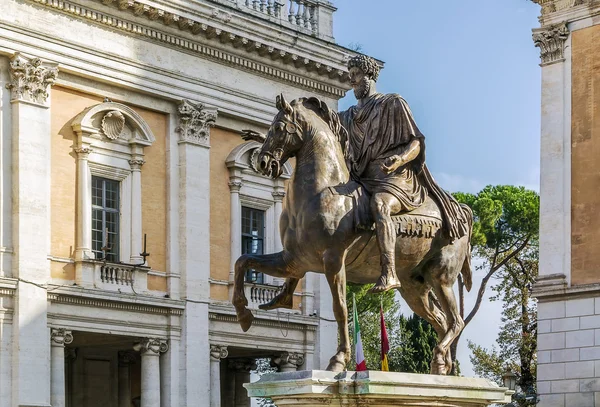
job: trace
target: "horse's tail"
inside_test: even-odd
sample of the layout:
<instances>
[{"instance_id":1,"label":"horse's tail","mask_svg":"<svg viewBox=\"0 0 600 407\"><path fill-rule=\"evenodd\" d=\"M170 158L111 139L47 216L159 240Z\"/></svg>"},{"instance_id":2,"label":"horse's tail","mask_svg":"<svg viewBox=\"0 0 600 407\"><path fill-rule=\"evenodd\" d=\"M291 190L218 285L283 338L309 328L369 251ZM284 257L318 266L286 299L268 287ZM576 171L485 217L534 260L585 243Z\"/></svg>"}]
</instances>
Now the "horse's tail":
<instances>
[{"instance_id":1,"label":"horse's tail","mask_svg":"<svg viewBox=\"0 0 600 407\"><path fill-rule=\"evenodd\" d=\"M465 215L468 225L468 229L467 250L465 258L461 269L461 273L465 287L466 287L467 291L470 291L472 287L472 280L471 257L471 237L473 226L473 213L471 209L468 205L464 204L460 204L461 207Z\"/></svg>"}]
</instances>

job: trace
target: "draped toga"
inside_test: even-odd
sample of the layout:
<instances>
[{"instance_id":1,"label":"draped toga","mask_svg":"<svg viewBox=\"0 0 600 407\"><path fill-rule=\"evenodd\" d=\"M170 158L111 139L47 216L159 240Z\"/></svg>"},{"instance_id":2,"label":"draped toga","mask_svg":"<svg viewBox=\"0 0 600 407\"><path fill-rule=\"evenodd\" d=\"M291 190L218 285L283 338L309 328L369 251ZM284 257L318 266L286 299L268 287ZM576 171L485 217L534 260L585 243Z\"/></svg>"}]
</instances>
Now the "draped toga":
<instances>
[{"instance_id":1,"label":"draped toga","mask_svg":"<svg viewBox=\"0 0 600 407\"><path fill-rule=\"evenodd\" d=\"M353 106L339 114L340 119L349 136L348 165L353 179L362 184L370 195L381 192L391 193L402 204L402 212L413 210L422 205L429 194L438 203L444 222L444 228L451 239L460 238L467 233L468 228L464 212L454 197L439 187L431 175L425 163L425 138L418 128L406 100L396 94L385 94L376 93L363 101L362 107ZM420 151L416 158L387 175L380 167L387 158L396 155L401 155L414 139L420 142Z\"/></svg>"}]
</instances>

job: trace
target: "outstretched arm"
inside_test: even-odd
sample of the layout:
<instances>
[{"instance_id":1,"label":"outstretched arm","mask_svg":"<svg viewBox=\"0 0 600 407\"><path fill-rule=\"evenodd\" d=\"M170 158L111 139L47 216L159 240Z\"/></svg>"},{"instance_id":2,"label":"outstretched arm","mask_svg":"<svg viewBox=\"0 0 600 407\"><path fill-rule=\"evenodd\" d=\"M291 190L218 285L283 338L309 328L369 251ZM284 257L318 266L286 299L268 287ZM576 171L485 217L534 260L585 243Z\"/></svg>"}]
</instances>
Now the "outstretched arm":
<instances>
[{"instance_id":1,"label":"outstretched arm","mask_svg":"<svg viewBox=\"0 0 600 407\"><path fill-rule=\"evenodd\" d=\"M382 170L388 174L393 172L402 166L417 158L420 152L421 147L419 139L414 139L403 152L402 154L395 155L387 158L382 166Z\"/></svg>"},{"instance_id":2,"label":"outstretched arm","mask_svg":"<svg viewBox=\"0 0 600 407\"><path fill-rule=\"evenodd\" d=\"M240 136L246 141L256 141L263 144L266 139L265 135L252 130L247 130L247 129L241 131Z\"/></svg>"}]
</instances>

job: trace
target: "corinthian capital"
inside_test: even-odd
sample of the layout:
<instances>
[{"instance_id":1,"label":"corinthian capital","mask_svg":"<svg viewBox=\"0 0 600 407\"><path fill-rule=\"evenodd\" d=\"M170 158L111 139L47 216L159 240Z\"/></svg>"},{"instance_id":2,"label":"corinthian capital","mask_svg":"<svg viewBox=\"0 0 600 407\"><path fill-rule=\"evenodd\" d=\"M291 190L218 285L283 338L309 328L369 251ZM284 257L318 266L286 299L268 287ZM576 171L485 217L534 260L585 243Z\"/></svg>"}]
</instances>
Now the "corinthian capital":
<instances>
[{"instance_id":1,"label":"corinthian capital","mask_svg":"<svg viewBox=\"0 0 600 407\"><path fill-rule=\"evenodd\" d=\"M143 354L145 353L158 355L158 354L167 352L169 348L167 341L163 339L155 338L144 338L138 343L134 345L134 350L139 352Z\"/></svg>"},{"instance_id":2,"label":"corinthian capital","mask_svg":"<svg viewBox=\"0 0 600 407\"><path fill-rule=\"evenodd\" d=\"M180 104L178 108L179 116L180 120L179 125L176 130L180 135L180 142L185 143L190 143L202 145L208 145L209 141L210 127L214 126L217 116L217 111L206 109L204 105L200 103L194 103L184 99Z\"/></svg>"},{"instance_id":3,"label":"corinthian capital","mask_svg":"<svg viewBox=\"0 0 600 407\"><path fill-rule=\"evenodd\" d=\"M540 48L541 60L541 66L555 62L564 60L564 45L569 35L569 31L565 23L560 23L537 31L532 35L535 46Z\"/></svg>"},{"instance_id":4,"label":"corinthian capital","mask_svg":"<svg viewBox=\"0 0 600 407\"><path fill-rule=\"evenodd\" d=\"M10 82L5 87L11 91L11 101L23 101L46 106L50 86L54 84L58 75L58 71L57 64L53 63L45 62L38 58L32 58L26 57L19 53L16 53L11 57L9 70L10 76Z\"/></svg>"}]
</instances>

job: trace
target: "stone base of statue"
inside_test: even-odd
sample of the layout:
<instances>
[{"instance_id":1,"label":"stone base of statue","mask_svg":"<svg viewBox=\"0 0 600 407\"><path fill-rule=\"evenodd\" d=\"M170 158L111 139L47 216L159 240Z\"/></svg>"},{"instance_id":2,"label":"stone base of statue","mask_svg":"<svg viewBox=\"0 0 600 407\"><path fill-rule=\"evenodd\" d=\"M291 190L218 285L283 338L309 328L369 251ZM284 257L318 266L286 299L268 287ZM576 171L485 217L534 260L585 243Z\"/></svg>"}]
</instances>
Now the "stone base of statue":
<instances>
[{"instance_id":1,"label":"stone base of statue","mask_svg":"<svg viewBox=\"0 0 600 407\"><path fill-rule=\"evenodd\" d=\"M295 372L275 373L263 375L258 382L244 384L250 397L270 397L277 407L291 406L300 407L342 406L346 407L357 406L397 407L401 406L424 407L482 407L497 403L502 404L510 402L513 391L500 387L487 379L373 371L359 372L350 371L339 373L324 371L299 371Z\"/></svg>"}]
</instances>

